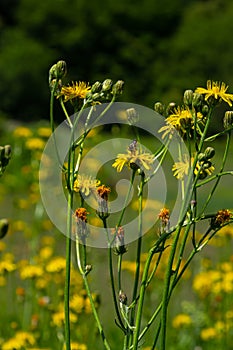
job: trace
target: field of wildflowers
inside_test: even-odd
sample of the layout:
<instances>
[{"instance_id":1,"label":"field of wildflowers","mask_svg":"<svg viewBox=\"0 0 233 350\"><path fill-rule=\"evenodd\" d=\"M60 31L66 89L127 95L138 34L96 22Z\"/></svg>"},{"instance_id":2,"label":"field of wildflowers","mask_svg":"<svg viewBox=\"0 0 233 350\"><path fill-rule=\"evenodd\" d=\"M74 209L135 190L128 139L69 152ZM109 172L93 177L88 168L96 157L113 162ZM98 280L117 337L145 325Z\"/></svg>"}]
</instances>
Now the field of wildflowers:
<instances>
[{"instance_id":1,"label":"field of wildflowers","mask_svg":"<svg viewBox=\"0 0 233 350\"><path fill-rule=\"evenodd\" d=\"M224 120L225 128L214 137L206 136L214 145L198 149L197 139L203 132L202 125L198 120L203 118L199 110L195 109L197 117L194 121L189 108L178 107L169 112L162 131L164 139L170 135L174 127L186 139L194 137L188 147L198 150L198 159L181 159L170 167L165 165L165 170L182 183L187 167L194 164L193 174L196 178L193 202L187 210L186 220L180 225L179 234L175 236L176 231L169 226L170 212L166 207L158 209L158 203L153 199L149 204L153 211L157 208L156 223L144 237L139 250L137 240L125 246L123 213L111 235L118 240L113 246L103 249L88 246L87 239L86 223L107 228L108 204L116 194L112 185L112 175L132 169L132 184L136 175L141 178L136 185L143 188L144 173L136 172L142 168L146 171L153 164L154 154L140 150L133 141L125 153L119 153L109 167L101 173L102 181L71 171L70 158L64 163L63 171L64 191L72 187L73 205L77 239L73 240L63 235L50 220L41 201L39 181L39 167L44 148L54 129L54 124L43 123L27 125L2 124L1 144L11 145L11 156L3 168L0 188L1 220L0 264L0 349L5 350L39 349L44 350L134 349L181 350L185 348L196 350L230 349L233 341L233 226L229 225L232 221L232 159L233 150L231 142L228 146L229 159L222 166L226 151L220 136L231 133L233 116L228 113ZM105 101L105 95L100 96L104 85L93 88L84 83L76 83L63 87L54 65L50 78L50 85L54 96L59 98L68 123L72 123L64 106L71 101L78 112L91 91L89 105L93 107ZM195 222L197 215L197 189L211 177L220 183L208 215L202 216ZM110 137L119 135L119 127L115 124L107 131L101 127L89 131L85 136L86 152ZM231 104L233 95L227 94L225 85L213 85L209 82L206 89L197 91L207 97L209 109L214 100ZM145 199L135 194L129 207L129 218L139 214ZM97 189L97 210L91 214L90 205L85 205L85 200ZM200 194L200 202L204 207L213 188L208 188ZM149 135L141 134L141 139L149 146L153 141ZM160 300L166 304L171 297L171 308L160 309ZM148 261L148 256L158 240L162 242ZM143 282L147 285L145 300L141 300ZM113 91L112 83L108 81L104 91ZM179 248L171 261L171 252L174 245ZM209 228L204 234L202 223L205 219ZM126 137L128 130L122 127L120 137ZM170 285L165 296L164 279ZM48 167L52 166L51 159L44 157ZM133 299L127 302L134 284ZM163 115L162 105L154 107ZM137 313L143 301L143 313ZM108 275L109 262L114 265ZM157 317L161 312L166 321ZM159 343L160 331L164 339ZM171 264L170 275L166 272ZM173 191L171 184L167 191ZM216 154L213 159L213 146ZM118 282L114 278L118 273ZM194 261L188 265L196 254ZM122 87L113 85L117 89Z\"/></svg>"}]
</instances>

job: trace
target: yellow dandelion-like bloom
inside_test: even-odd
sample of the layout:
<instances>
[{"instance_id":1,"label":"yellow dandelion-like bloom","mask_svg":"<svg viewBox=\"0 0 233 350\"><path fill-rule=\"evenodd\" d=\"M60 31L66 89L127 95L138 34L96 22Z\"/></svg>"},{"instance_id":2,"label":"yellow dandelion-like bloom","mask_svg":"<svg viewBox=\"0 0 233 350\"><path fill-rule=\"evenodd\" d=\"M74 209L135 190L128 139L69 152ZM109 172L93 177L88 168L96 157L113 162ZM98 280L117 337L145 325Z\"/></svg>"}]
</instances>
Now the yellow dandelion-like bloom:
<instances>
[{"instance_id":1,"label":"yellow dandelion-like bloom","mask_svg":"<svg viewBox=\"0 0 233 350\"><path fill-rule=\"evenodd\" d=\"M112 167L116 168L117 172L121 172L124 166L126 166L129 168L141 168L141 167L147 170L149 170L151 165L154 161L154 157L152 154L144 152L140 152L139 150L135 150L135 152L128 150L126 154L118 154L116 159L114 163L113 162Z\"/></svg>"},{"instance_id":2,"label":"yellow dandelion-like bloom","mask_svg":"<svg viewBox=\"0 0 233 350\"><path fill-rule=\"evenodd\" d=\"M46 269L49 272L60 272L64 270L66 265L66 261L64 257L55 257L47 264Z\"/></svg>"},{"instance_id":3,"label":"yellow dandelion-like bloom","mask_svg":"<svg viewBox=\"0 0 233 350\"><path fill-rule=\"evenodd\" d=\"M25 143L25 147L28 149L33 151L34 150L43 150L45 146L45 141L40 138L34 137L36 138L29 138Z\"/></svg>"},{"instance_id":4,"label":"yellow dandelion-like bloom","mask_svg":"<svg viewBox=\"0 0 233 350\"><path fill-rule=\"evenodd\" d=\"M33 265L28 265L21 268L20 275L21 279L27 279L40 277L42 276L44 272L42 267L41 266Z\"/></svg>"},{"instance_id":5,"label":"yellow dandelion-like bloom","mask_svg":"<svg viewBox=\"0 0 233 350\"><path fill-rule=\"evenodd\" d=\"M56 326L60 328L63 327L65 318L64 313L63 311L59 311L53 314L52 315L52 325ZM70 312L70 322L72 323L76 323L78 319L77 315L73 314L75 313Z\"/></svg>"},{"instance_id":6,"label":"yellow dandelion-like bloom","mask_svg":"<svg viewBox=\"0 0 233 350\"><path fill-rule=\"evenodd\" d=\"M46 260L50 258L52 256L53 252L53 248L48 246L46 246L42 248L41 249L39 253L39 257L43 260Z\"/></svg>"},{"instance_id":7,"label":"yellow dandelion-like bloom","mask_svg":"<svg viewBox=\"0 0 233 350\"><path fill-rule=\"evenodd\" d=\"M15 268L17 267L16 264L12 263L11 261L3 260L4 261L0 261L0 274L6 273L7 272L11 272L17 269Z\"/></svg>"},{"instance_id":8,"label":"yellow dandelion-like bloom","mask_svg":"<svg viewBox=\"0 0 233 350\"><path fill-rule=\"evenodd\" d=\"M185 108L179 107L177 107L174 112L173 114L169 115L169 117L165 120L179 131L182 131L184 134L186 131L185 126L191 126L193 118L190 110Z\"/></svg>"},{"instance_id":9,"label":"yellow dandelion-like bloom","mask_svg":"<svg viewBox=\"0 0 233 350\"><path fill-rule=\"evenodd\" d=\"M206 328L201 331L200 336L203 341L210 341L208 340L213 339L217 337L218 333L214 327L208 327L210 328Z\"/></svg>"},{"instance_id":10,"label":"yellow dandelion-like bloom","mask_svg":"<svg viewBox=\"0 0 233 350\"><path fill-rule=\"evenodd\" d=\"M20 331L16 333L14 337L11 338L4 343L2 344L1 349L4 350L8 350L12 349L16 350L20 350L23 348L28 348L28 346L33 346L36 342L34 335L28 332Z\"/></svg>"},{"instance_id":11,"label":"yellow dandelion-like bloom","mask_svg":"<svg viewBox=\"0 0 233 350\"><path fill-rule=\"evenodd\" d=\"M77 294L73 295L73 296L70 301L70 308L77 313L81 313L83 311L84 307L84 299L81 295Z\"/></svg>"},{"instance_id":12,"label":"yellow dandelion-like bloom","mask_svg":"<svg viewBox=\"0 0 233 350\"><path fill-rule=\"evenodd\" d=\"M46 138L50 137L51 133L51 129L48 127L40 127L37 129L37 133L40 137L44 137Z\"/></svg>"},{"instance_id":13,"label":"yellow dandelion-like bloom","mask_svg":"<svg viewBox=\"0 0 233 350\"><path fill-rule=\"evenodd\" d=\"M74 191L76 192L80 192L87 197L88 196L92 193L91 192L95 191L98 186L100 185L100 181L96 179L89 175L79 174L78 175L74 183Z\"/></svg>"},{"instance_id":14,"label":"yellow dandelion-like bloom","mask_svg":"<svg viewBox=\"0 0 233 350\"><path fill-rule=\"evenodd\" d=\"M60 93L58 97L64 96L64 102L75 99L85 99L85 98L87 94L91 89L91 88L87 83L83 82L72 82L72 86L63 86Z\"/></svg>"},{"instance_id":15,"label":"yellow dandelion-like bloom","mask_svg":"<svg viewBox=\"0 0 233 350\"><path fill-rule=\"evenodd\" d=\"M162 133L163 131L162 139L165 139L166 136L169 136L169 139L171 139L173 135L176 131L175 127L167 121L166 120L166 125L162 127L157 131L160 133Z\"/></svg>"},{"instance_id":16,"label":"yellow dandelion-like bloom","mask_svg":"<svg viewBox=\"0 0 233 350\"><path fill-rule=\"evenodd\" d=\"M232 106L233 96L233 94L226 93L226 92L228 88L224 82L216 82L209 80L207 82L207 89L205 88L199 87L194 91L200 94L204 94L205 95L205 99L206 101L212 96L217 100L223 99L229 106Z\"/></svg>"},{"instance_id":17,"label":"yellow dandelion-like bloom","mask_svg":"<svg viewBox=\"0 0 233 350\"><path fill-rule=\"evenodd\" d=\"M172 323L173 327L177 329L178 328L189 326L192 324L192 320L190 316L186 314L182 313L178 315L173 319Z\"/></svg>"},{"instance_id":18,"label":"yellow dandelion-like bloom","mask_svg":"<svg viewBox=\"0 0 233 350\"><path fill-rule=\"evenodd\" d=\"M25 127L17 127L14 131L13 133L14 137L19 138L27 138L32 136L32 132L29 128Z\"/></svg>"}]
</instances>

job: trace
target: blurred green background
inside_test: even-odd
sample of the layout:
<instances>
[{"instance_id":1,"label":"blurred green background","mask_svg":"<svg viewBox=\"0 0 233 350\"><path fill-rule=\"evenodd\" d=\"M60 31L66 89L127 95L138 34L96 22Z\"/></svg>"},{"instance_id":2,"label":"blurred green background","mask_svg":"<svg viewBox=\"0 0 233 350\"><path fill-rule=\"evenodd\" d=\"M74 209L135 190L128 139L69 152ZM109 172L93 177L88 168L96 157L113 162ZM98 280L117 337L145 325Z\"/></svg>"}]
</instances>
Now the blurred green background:
<instances>
[{"instance_id":1,"label":"blurred green background","mask_svg":"<svg viewBox=\"0 0 233 350\"><path fill-rule=\"evenodd\" d=\"M83 80L91 82L108 78L126 80L124 101L142 104L152 108L157 99L167 103L172 99L179 102L184 89L205 86L207 79L224 81L229 85L233 85L233 78L231 74L233 51L230 39L233 28L233 2L226 0L178 0L174 1L166 0L117 0L94 1L76 0L48 0L44 1L26 0L0 0L0 7L0 94L1 98L0 107L1 114L12 118L28 120L48 119L48 90L47 77L49 67L60 59L66 60L69 68L67 80Z\"/></svg>"}]
</instances>

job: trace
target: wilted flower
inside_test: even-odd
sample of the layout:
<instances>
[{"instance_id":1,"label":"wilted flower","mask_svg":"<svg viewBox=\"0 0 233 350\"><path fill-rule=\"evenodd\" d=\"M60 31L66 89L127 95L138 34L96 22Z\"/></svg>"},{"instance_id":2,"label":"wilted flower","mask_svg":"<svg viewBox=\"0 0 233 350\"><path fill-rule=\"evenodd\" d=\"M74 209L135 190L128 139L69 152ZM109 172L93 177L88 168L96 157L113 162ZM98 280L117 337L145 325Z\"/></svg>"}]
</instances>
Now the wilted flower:
<instances>
[{"instance_id":1,"label":"wilted flower","mask_svg":"<svg viewBox=\"0 0 233 350\"><path fill-rule=\"evenodd\" d=\"M108 196L111 191L112 190L108 187L104 185L102 185L97 188L97 196L98 208L97 213L101 219L105 219L109 216L108 209Z\"/></svg>"},{"instance_id":2,"label":"wilted flower","mask_svg":"<svg viewBox=\"0 0 233 350\"><path fill-rule=\"evenodd\" d=\"M86 209L81 207L76 209L75 214L77 225L77 234L80 239L81 239L84 243L88 233L87 222L87 214L89 214Z\"/></svg>"},{"instance_id":3,"label":"wilted flower","mask_svg":"<svg viewBox=\"0 0 233 350\"><path fill-rule=\"evenodd\" d=\"M221 209L223 210L219 210L216 214L211 220L211 224L210 224L212 229L220 228L223 224L227 223L233 218L233 214L230 210L226 209Z\"/></svg>"}]
</instances>

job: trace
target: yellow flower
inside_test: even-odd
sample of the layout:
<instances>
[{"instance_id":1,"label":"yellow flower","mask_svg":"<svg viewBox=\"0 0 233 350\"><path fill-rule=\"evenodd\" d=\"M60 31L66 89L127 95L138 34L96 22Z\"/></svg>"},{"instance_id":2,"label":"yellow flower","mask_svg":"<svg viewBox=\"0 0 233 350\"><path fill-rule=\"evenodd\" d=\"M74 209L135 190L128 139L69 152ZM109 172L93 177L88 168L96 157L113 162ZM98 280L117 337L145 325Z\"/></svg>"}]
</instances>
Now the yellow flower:
<instances>
[{"instance_id":1,"label":"yellow flower","mask_svg":"<svg viewBox=\"0 0 233 350\"><path fill-rule=\"evenodd\" d=\"M91 89L91 87L87 84L84 82L72 82L72 86L64 86L62 87L60 95L58 97L64 96L64 102L78 98L79 99L85 99L85 98L87 94Z\"/></svg>"},{"instance_id":2,"label":"yellow flower","mask_svg":"<svg viewBox=\"0 0 233 350\"><path fill-rule=\"evenodd\" d=\"M127 154L118 154L116 159L112 166L113 167L117 169L117 172L121 172L124 166L126 166L130 168L135 169L143 167L144 169L148 170L150 169L150 165L154 162L154 157L151 153L142 152L136 149L133 153L131 150L127 150Z\"/></svg>"},{"instance_id":3,"label":"yellow flower","mask_svg":"<svg viewBox=\"0 0 233 350\"><path fill-rule=\"evenodd\" d=\"M15 129L13 135L16 137L20 138L24 138L31 137L32 136L32 132L29 128L25 127L19 127Z\"/></svg>"},{"instance_id":4,"label":"yellow flower","mask_svg":"<svg viewBox=\"0 0 233 350\"><path fill-rule=\"evenodd\" d=\"M178 315L173 319L172 324L174 328L179 328L184 326L188 326L192 324L192 320L190 316L186 314L182 313Z\"/></svg>"},{"instance_id":5,"label":"yellow flower","mask_svg":"<svg viewBox=\"0 0 233 350\"><path fill-rule=\"evenodd\" d=\"M79 191L86 196L86 197L90 195L91 192L96 190L96 187L100 185L100 181L96 179L89 175L81 175L79 173L74 183L74 190L75 192L79 192Z\"/></svg>"},{"instance_id":6,"label":"yellow flower","mask_svg":"<svg viewBox=\"0 0 233 350\"><path fill-rule=\"evenodd\" d=\"M64 257L55 257L47 264L46 269L49 272L60 272L64 270L66 265L66 261Z\"/></svg>"},{"instance_id":7,"label":"yellow flower","mask_svg":"<svg viewBox=\"0 0 233 350\"><path fill-rule=\"evenodd\" d=\"M4 261L0 261L0 274L2 274L6 272L11 272L15 270L16 268L16 264L12 263L11 261L3 260Z\"/></svg>"},{"instance_id":8,"label":"yellow flower","mask_svg":"<svg viewBox=\"0 0 233 350\"><path fill-rule=\"evenodd\" d=\"M54 326L61 327L63 326L65 317L64 315L64 311L59 311L53 314L52 315L52 323ZM76 323L78 319L77 315L73 314L75 313L70 312L70 322L72 323Z\"/></svg>"},{"instance_id":9,"label":"yellow flower","mask_svg":"<svg viewBox=\"0 0 233 350\"><path fill-rule=\"evenodd\" d=\"M48 127L40 127L39 129L38 127L37 133L40 137L44 137L46 138L50 137L51 133L51 129Z\"/></svg>"},{"instance_id":10,"label":"yellow flower","mask_svg":"<svg viewBox=\"0 0 233 350\"><path fill-rule=\"evenodd\" d=\"M26 141L25 146L27 149L32 150L43 150L45 145L45 141L40 138L33 137L35 138L31 138Z\"/></svg>"},{"instance_id":11,"label":"yellow flower","mask_svg":"<svg viewBox=\"0 0 233 350\"><path fill-rule=\"evenodd\" d=\"M41 266L33 265L28 265L21 268L20 275L21 279L28 279L32 278L41 277L43 274L44 273L42 268Z\"/></svg>"},{"instance_id":12,"label":"yellow flower","mask_svg":"<svg viewBox=\"0 0 233 350\"><path fill-rule=\"evenodd\" d=\"M213 96L217 101L221 99L225 101L230 106L232 106L233 96L233 94L226 93L226 92L228 88L224 82L216 82L209 80L207 82L207 89L199 87L194 91L200 94L204 94L205 96L205 100L207 101L209 97Z\"/></svg>"},{"instance_id":13,"label":"yellow flower","mask_svg":"<svg viewBox=\"0 0 233 350\"><path fill-rule=\"evenodd\" d=\"M182 180L186 174L187 177L191 163L191 161L186 153L183 157L183 162L182 160L178 162L174 163L173 167L172 168L173 174L178 180Z\"/></svg>"},{"instance_id":14,"label":"yellow flower","mask_svg":"<svg viewBox=\"0 0 233 350\"><path fill-rule=\"evenodd\" d=\"M70 301L70 308L77 313L81 313L83 311L84 307L84 299L81 295L77 294L75 296L74 294Z\"/></svg>"},{"instance_id":15,"label":"yellow flower","mask_svg":"<svg viewBox=\"0 0 233 350\"><path fill-rule=\"evenodd\" d=\"M53 249L51 247L47 246L45 247L44 247L40 250L39 255L42 260L46 260L50 258L51 257L53 253Z\"/></svg>"},{"instance_id":16,"label":"yellow flower","mask_svg":"<svg viewBox=\"0 0 233 350\"><path fill-rule=\"evenodd\" d=\"M200 335L202 340L206 341L210 341L208 340L213 339L217 337L217 332L215 328L211 327L207 328L206 328L202 330Z\"/></svg>"},{"instance_id":17,"label":"yellow flower","mask_svg":"<svg viewBox=\"0 0 233 350\"><path fill-rule=\"evenodd\" d=\"M87 346L84 344L75 342L71 342L71 350L87 350ZM66 350L66 345L64 345L63 350Z\"/></svg>"},{"instance_id":18,"label":"yellow flower","mask_svg":"<svg viewBox=\"0 0 233 350\"><path fill-rule=\"evenodd\" d=\"M23 348L28 348L28 346L30 346L34 345L36 341L35 340L34 336L30 333L28 332L20 331L16 333L14 337L9 339L9 340L2 344L1 350L8 350L12 349L16 350L20 350Z\"/></svg>"}]
</instances>

